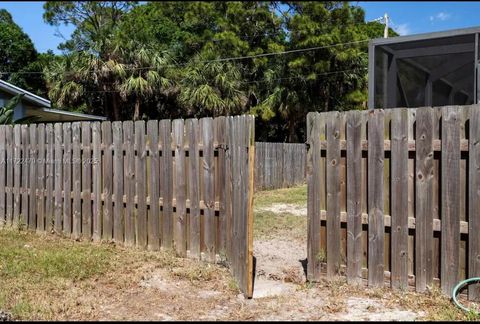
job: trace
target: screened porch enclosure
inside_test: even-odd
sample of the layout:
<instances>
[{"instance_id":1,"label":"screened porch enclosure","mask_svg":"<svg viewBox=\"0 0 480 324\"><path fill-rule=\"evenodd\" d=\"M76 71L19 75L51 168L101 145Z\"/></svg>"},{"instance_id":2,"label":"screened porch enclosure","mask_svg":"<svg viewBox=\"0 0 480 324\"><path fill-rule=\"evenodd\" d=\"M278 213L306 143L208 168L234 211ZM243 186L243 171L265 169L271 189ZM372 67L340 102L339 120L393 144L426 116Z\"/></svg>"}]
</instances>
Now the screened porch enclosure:
<instances>
[{"instance_id":1,"label":"screened porch enclosure","mask_svg":"<svg viewBox=\"0 0 480 324\"><path fill-rule=\"evenodd\" d=\"M371 40L369 47L369 108L418 107L426 106L469 105L479 102L479 83L478 79L479 39L480 27L451 31Z\"/></svg>"}]
</instances>

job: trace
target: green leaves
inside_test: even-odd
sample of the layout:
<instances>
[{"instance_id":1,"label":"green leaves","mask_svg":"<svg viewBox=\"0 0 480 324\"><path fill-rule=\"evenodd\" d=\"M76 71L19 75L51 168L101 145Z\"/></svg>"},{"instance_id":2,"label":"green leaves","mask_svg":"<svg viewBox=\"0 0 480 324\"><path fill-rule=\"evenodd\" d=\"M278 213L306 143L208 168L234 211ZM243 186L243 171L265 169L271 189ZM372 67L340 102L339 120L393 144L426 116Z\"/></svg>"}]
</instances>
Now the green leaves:
<instances>
[{"instance_id":1,"label":"green leaves","mask_svg":"<svg viewBox=\"0 0 480 324\"><path fill-rule=\"evenodd\" d=\"M18 105L22 98L23 98L24 94L18 94L16 95L10 99L6 105L0 108L0 125L6 125L13 124L14 109ZM30 116L22 118L21 118L15 121L15 124L28 123L33 122L38 119L37 118L36 116Z\"/></svg>"}]
</instances>

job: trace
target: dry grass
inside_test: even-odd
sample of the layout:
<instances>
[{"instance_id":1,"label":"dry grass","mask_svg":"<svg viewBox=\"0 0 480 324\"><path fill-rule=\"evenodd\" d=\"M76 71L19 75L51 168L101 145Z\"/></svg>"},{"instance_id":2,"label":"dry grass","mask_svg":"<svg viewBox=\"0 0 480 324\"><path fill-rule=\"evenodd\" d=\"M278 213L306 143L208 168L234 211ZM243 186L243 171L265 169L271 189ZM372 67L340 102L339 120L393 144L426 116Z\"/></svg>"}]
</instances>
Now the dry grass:
<instances>
[{"instance_id":1,"label":"dry grass","mask_svg":"<svg viewBox=\"0 0 480 324\"><path fill-rule=\"evenodd\" d=\"M43 235L10 229L1 229L0 237L0 309L11 314L14 319L31 320L96 319L99 314L98 301L116 297L124 292L133 289L138 289L138 284L150 273L161 270L165 272L167 279L178 282L186 281L190 285L194 285L222 290L231 293L238 293L235 286L230 283L231 279L228 270L222 267L175 257L172 253L139 251L134 249L127 249L109 244L96 244L89 242L78 242L49 235Z\"/></svg>"}]
</instances>

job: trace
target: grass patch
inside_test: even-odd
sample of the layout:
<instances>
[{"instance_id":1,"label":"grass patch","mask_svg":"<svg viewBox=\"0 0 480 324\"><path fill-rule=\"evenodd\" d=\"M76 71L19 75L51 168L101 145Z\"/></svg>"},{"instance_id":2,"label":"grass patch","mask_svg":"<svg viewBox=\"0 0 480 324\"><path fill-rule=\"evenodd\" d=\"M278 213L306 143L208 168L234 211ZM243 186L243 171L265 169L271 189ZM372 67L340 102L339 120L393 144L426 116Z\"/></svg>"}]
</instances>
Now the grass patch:
<instances>
[{"instance_id":1,"label":"grass patch","mask_svg":"<svg viewBox=\"0 0 480 324\"><path fill-rule=\"evenodd\" d=\"M277 204L288 204L297 205L301 207L305 207L307 202L307 186L304 185L296 187L256 192L254 202L254 236L257 238L265 238L265 239L282 236L290 238L303 240L307 232L307 217L294 215L287 212L275 212L261 209Z\"/></svg>"},{"instance_id":2,"label":"grass patch","mask_svg":"<svg viewBox=\"0 0 480 324\"><path fill-rule=\"evenodd\" d=\"M254 202L254 207L259 208L269 206L273 204L279 203L286 204L293 204L305 207L307 204L307 185L303 185L295 187L280 189L273 190L259 191L255 193Z\"/></svg>"},{"instance_id":3,"label":"grass patch","mask_svg":"<svg viewBox=\"0 0 480 324\"><path fill-rule=\"evenodd\" d=\"M254 219L254 236L257 238L269 238L278 237L282 235L286 235L285 237L297 239L304 239L307 232L307 218L293 215L286 213L276 213L268 211L256 211Z\"/></svg>"},{"instance_id":4,"label":"grass patch","mask_svg":"<svg viewBox=\"0 0 480 324\"><path fill-rule=\"evenodd\" d=\"M2 229L0 233L0 309L11 312L15 319L28 319L47 318L51 315L44 295L66 289L68 283L81 281L104 274L112 263L112 257L115 253L113 247L106 245L94 245L87 243L78 242L10 229Z\"/></svg>"},{"instance_id":5,"label":"grass patch","mask_svg":"<svg viewBox=\"0 0 480 324\"><path fill-rule=\"evenodd\" d=\"M166 269L174 278L185 279L200 286L204 284L214 285L228 285L229 271L220 267L200 262L176 257L174 251L145 251L132 248L128 249L111 244L76 241L51 235L43 235L30 232L5 228L0 231L0 310L11 314L14 320L47 320L90 319L96 316L98 300L115 296L121 296L127 291L138 288L145 275L160 269Z\"/></svg>"}]
</instances>

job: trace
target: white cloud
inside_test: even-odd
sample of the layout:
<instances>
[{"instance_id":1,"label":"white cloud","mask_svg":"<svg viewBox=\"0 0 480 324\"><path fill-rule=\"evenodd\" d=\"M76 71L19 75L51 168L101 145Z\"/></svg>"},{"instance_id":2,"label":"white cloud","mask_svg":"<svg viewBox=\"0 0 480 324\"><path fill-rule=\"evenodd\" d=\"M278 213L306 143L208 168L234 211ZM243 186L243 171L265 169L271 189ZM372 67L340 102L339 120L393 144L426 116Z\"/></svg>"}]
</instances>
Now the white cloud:
<instances>
[{"instance_id":1,"label":"white cloud","mask_svg":"<svg viewBox=\"0 0 480 324\"><path fill-rule=\"evenodd\" d=\"M396 32L401 36L407 35L410 34L411 31L409 26L406 22L405 24L400 24L396 26Z\"/></svg>"},{"instance_id":2,"label":"white cloud","mask_svg":"<svg viewBox=\"0 0 480 324\"><path fill-rule=\"evenodd\" d=\"M444 12L440 12L435 15L429 17L429 20L432 22L436 21L434 20L445 21L451 18L451 14L449 13Z\"/></svg>"}]
</instances>

